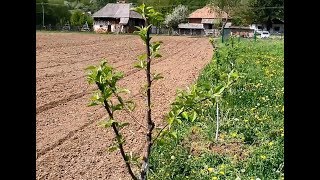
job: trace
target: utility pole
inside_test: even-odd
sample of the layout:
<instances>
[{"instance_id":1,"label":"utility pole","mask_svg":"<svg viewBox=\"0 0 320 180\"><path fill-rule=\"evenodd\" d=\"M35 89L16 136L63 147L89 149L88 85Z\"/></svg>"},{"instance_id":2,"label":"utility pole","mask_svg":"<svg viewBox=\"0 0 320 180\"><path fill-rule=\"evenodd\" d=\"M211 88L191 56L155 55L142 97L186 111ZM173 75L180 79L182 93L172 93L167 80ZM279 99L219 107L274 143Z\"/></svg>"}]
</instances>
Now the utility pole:
<instances>
[{"instance_id":1,"label":"utility pole","mask_svg":"<svg viewBox=\"0 0 320 180\"><path fill-rule=\"evenodd\" d=\"M41 3L42 7L43 18L42 23L43 21L43 28L44 26L44 9L43 2Z\"/></svg>"}]
</instances>

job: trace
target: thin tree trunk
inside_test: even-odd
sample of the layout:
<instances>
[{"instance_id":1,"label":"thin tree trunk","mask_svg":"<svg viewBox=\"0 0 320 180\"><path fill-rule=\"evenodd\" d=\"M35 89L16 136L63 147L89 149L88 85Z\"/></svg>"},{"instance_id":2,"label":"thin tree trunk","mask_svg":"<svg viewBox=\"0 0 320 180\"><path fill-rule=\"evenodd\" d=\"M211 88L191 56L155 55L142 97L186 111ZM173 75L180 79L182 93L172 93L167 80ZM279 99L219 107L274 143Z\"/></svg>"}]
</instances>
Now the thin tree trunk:
<instances>
[{"instance_id":1,"label":"thin tree trunk","mask_svg":"<svg viewBox=\"0 0 320 180\"><path fill-rule=\"evenodd\" d=\"M147 178L147 174L149 163L149 158L151 150L152 144L152 132L155 126L153 120L152 122L151 113L151 60L150 55L151 57L150 50L150 45L149 28L147 31L146 43L147 59L147 67L146 71L147 79L147 121L148 125L147 140L148 145L146 154L143 159L143 163L141 173L141 180L146 180ZM145 27L149 26L148 25L148 23L146 19L145 21Z\"/></svg>"},{"instance_id":2,"label":"thin tree trunk","mask_svg":"<svg viewBox=\"0 0 320 180\"><path fill-rule=\"evenodd\" d=\"M219 111L218 102L216 102L216 117L217 121L216 126L216 131L215 140L217 143L218 138L219 124Z\"/></svg>"}]
</instances>

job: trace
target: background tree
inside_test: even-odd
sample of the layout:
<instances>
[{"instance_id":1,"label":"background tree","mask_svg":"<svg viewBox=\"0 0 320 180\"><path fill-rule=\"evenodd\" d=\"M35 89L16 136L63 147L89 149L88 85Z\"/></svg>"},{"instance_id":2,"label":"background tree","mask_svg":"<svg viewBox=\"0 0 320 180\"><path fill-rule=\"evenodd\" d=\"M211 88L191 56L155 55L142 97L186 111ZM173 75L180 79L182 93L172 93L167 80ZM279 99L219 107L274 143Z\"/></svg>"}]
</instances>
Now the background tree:
<instances>
[{"instance_id":1,"label":"background tree","mask_svg":"<svg viewBox=\"0 0 320 180\"><path fill-rule=\"evenodd\" d=\"M138 4L142 4L143 2L149 5L154 7L155 9L163 14L168 14L172 13L174 8L181 4L187 6L190 11L193 11L200 8L204 7L209 1L210 0L129 0L129 2L137 3Z\"/></svg>"},{"instance_id":2,"label":"background tree","mask_svg":"<svg viewBox=\"0 0 320 180\"><path fill-rule=\"evenodd\" d=\"M103 7L107 5L109 3L116 3L116 0L92 0L92 3L94 8L94 12L99 10Z\"/></svg>"},{"instance_id":3,"label":"background tree","mask_svg":"<svg viewBox=\"0 0 320 180\"><path fill-rule=\"evenodd\" d=\"M136 3L139 5L143 3L143 2L149 6L155 7L154 8L154 9L161 13L166 14L172 12L172 11L174 7L172 5L174 4L174 0L136 0Z\"/></svg>"},{"instance_id":4,"label":"background tree","mask_svg":"<svg viewBox=\"0 0 320 180\"><path fill-rule=\"evenodd\" d=\"M175 4L173 5L177 5L180 4L188 6L188 8L190 11L194 11L195 10L203 7L207 5L210 1L211 0L175 0Z\"/></svg>"},{"instance_id":5,"label":"background tree","mask_svg":"<svg viewBox=\"0 0 320 180\"><path fill-rule=\"evenodd\" d=\"M268 32L272 25L272 19L276 18L283 19L284 17L284 10L283 5L284 7L284 1L282 0L249 0L249 11L247 12L248 16L252 22L253 23L261 23L267 28Z\"/></svg>"},{"instance_id":6,"label":"background tree","mask_svg":"<svg viewBox=\"0 0 320 180\"><path fill-rule=\"evenodd\" d=\"M85 24L87 22L89 26L92 26L93 20L91 16L84 12L80 10L76 10L71 16L70 19L71 25L76 26L81 26Z\"/></svg>"},{"instance_id":7,"label":"background tree","mask_svg":"<svg viewBox=\"0 0 320 180\"><path fill-rule=\"evenodd\" d=\"M252 18L249 6L248 7L248 2L241 2L239 6L237 8L233 8L231 12L230 11L230 16L232 17L231 21L233 26L247 26L251 24L252 24Z\"/></svg>"},{"instance_id":8,"label":"background tree","mask_svg":"<svg viewBox=\"0 0 320 180\"><path fill-rule=\"evenodd\" d=\"M224 42L224 29L228 20L229 16L230 16L232 11L239 6L240 6L241 2L241 0L210 0L210 2L209 4L212 9L217 12L221 14L224 12L227 14L227 18L225 20L222 24L221 30L222 32L222 42Z\"/></svg>"},{"instance_id":9,"label":"background tree","mask_svg":"<svg viewBox=\"0 0 320 180\"><path fill-rule=\"evenodd\" d=\"M60 0L55 0L51 1L45 0L36 0L36 24L39 25L41 24L42 25L43 18L42 5L41 3L43 3L44 13L44 22L45 26L49 24L54 25L61 25L68 21L69 21L71 14L69 11L68 7L64 5L64 2Z\"/></svg>"},{"instance_id":10,"label":"background tree","mask_svg":"<svg viewBox=\"0 0 320 180\"><path fill-rule=\"evenodd\" d=\"M187 7L183 5L178 5L173 11L170 15L169 13L165 18L165 21L163 22L166 26L170 28L175 29L179 26L177 25L181 23L187 22L187 19L189 12Z\"/></svg>"}]
</instances>

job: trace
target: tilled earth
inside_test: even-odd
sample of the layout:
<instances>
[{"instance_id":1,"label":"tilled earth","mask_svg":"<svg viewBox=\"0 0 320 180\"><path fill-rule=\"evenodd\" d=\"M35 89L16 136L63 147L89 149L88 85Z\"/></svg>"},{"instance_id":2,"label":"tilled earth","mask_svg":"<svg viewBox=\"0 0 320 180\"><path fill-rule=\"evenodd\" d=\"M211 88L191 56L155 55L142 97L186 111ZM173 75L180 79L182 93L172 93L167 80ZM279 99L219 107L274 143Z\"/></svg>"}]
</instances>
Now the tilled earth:
<instances>
[{"instance_id":1,"label":"tilled earth","mask_svg":"<svg viewBox=\"0 0 320 180\"><path fill-rule=\"evenodd\" d=\"M145 52L145 47L137 35L110 35L67 33L37 33L36 38L36 151L36 179L61 179L65 180L72 179L109 179L113 180L124 179L130 179L124 165L119 152L107 153L107 147L111 145L114 137L112 130L99 127L98 124L102 119L107 117L104 109L99 106L87 107L91 93L97 88L87 83L84 69L90 65L97 65L102 59L106 59L116 69L125 73L125 77L119 82L119 86L125 87L131 91L130 96L136 103L136 107L133 113L142 124L147 125L145 119L145 99L140 93L140 89L145 80L145 71L140 71L133 67L136 57ZM164 125L163 117L168 111L171 103L175 97L177 89L184 89L195 81L202 69L210 60L212 56L212 49L207 38L158 36L154 36L151 41L164 41L159 51L163 57L152 61L152 72L162 73L165 78L154 82L152 89L152 99L153 105L152 116L157 128ZM144 134L146 130L124 113L119 112L116 116L116 120L130 122L131 125L126 127L122 132L126 138L125 151L141 154L146 141Z\"/></svg>"}]
</instances>

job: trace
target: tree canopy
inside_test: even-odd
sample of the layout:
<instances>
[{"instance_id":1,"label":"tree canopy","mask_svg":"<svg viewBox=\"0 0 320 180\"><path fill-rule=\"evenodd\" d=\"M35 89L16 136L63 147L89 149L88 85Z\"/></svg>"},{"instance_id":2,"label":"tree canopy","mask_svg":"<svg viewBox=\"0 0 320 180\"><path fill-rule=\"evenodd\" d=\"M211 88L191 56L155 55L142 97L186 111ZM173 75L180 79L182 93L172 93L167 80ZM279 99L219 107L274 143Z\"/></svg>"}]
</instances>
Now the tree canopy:
<instances>
[{"instance_id":1,"label":"tree canopy","mask_svg":"<svg viewBox=\"0 0 320 180\"><path fill-rule=\"evenodd\" d=\"M252 23L263 23L267 28L270 26L271 20L276 18L281 19L283 20L284 16L284 10L283 5L284 7L284 1L282 0L249 0L248 7L249 7L249 11L247 16L249 17Z\"/></svg>"},{"instance_id":2,"label":"tree canopy","mask_svg":"<svg viewBox=\"0 0 320 180\"><path fill-rule=\"evenodd\" d=\"M174 29L178 27L178 24L185 22L187 22L187 19L189 12L187 7L183 5L178 5L173 11L170 15L169 13L165 18L165 21L163 22L167 27L174 28Z\"/></svg>"}]
</instances>

